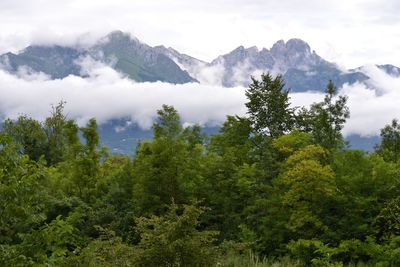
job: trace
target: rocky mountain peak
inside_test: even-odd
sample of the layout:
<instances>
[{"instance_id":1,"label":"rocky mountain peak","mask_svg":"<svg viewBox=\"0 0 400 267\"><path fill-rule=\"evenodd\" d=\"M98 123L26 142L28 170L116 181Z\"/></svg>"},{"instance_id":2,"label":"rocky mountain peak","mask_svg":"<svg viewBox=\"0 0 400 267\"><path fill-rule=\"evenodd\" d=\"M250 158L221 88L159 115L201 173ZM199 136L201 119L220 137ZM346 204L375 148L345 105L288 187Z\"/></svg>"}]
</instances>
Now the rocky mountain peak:
<instances>
[{"instance_id":1,"label":"rocky mountain peak","mask_svg":"<svg viewBox=\"0 0 400 267\"><path fill-rule=\"evenodd\" d=\"M235 63L239 61L250 60L255 58L258 56L259 52L258 48L255 46L248 48L243 47L245 46L240 46L235 49L229 53L221 57L229 64ZM213 62L217 62L220 60L216 60Z\"/></svg>"},{"instance_id":2,"label":"rocky mountain peak","mask_svg":"<svg viewBox=\"0 0 400 267\"><path fill-rule=\"evenodd\" d=\"M103 38L103 42L122 42L126 43L133 42L139 44L140 44L140 40L128 33L125 33L119 30L117 30L110 33Z\"/></svg>"},{"instance_id":3,"label":"rocky mountain peak","mask_svg":"<svg viewBox=\"0 0 400 267\"><path fill-rule=\"evenodd\" d=\"M282 55L288 56L295 54L302 54L306 55L311 54L311 49L309 45L304 40L294 38L289 40L286 43L282 40L280 40L273 45L270 51L273 55L277 56Z\"/></svg>"},{"instance_id":4,"label":"rocky mountain peak","mask_svg":"<svg viewBox=\"0 0 400 267\"><path fill-rule=\"evenodd\" d=\"M240 46L238 47L232 51L231 52L230 54L241 54L245 52L245 50L244 46Z\"/></svg>"},{"instance_id":5,"label":"rocky mountain peak","mask_svg":"<svg viewBox=\"0 0 400 267\"><path fill-rule=\"evenodd\" d=\"M338 87L342 84L365 80L369 78L362 73L362 69L357 69L348 73L344 73L333 64L325 60L316 54L305 41L298 39L280 40L273 45L271 49L264 48L260 50L255 46L246 48L242 45L224 55L219 56L210 63L202 61L169 47L161 46L152 47L140 41L136 37L121 31L113 31L101 39L94 45L88 48L66 47L54 45L50 46L30 46L16 54L10 53L0 55L0 68L4 69L11 73L17 73L22 66L33 72L44 72L54 79L63 78L69 75L81 75L81 67L76 60L83 56L90 56L95 60L108 64L116 70L139 82L149 82L160 81L174 83L200 82L221 84L228 87L241 85L247 87L251 75L257 76L263 72L267 72L284 75L286 84L295 91L318 90L325 88L327 80L332 79ZM400 77L400 68L390 65L377 66L390 75Z\"/></svg>"},{"instance_id":6,"label":"rocky mountain peak","mask_svg":"<svg viewBox=\"0 0 400 267\"><path fill-rule=\"evenodd\" d=\"M248 48L247 47L246 52L250 55L257 55L259 52L258 48L256 46L253 46Z\"/></svg>"},{"instance_id":7,"label":"rocky mountain peak","mask_svg":"<svg viewBox=\"0 0 400 267\"><path fill-rule=\"evenodd\" d=\"M286 46L284 41L282 40L277 41L275 44L274 44L270 50L270 52L274 54L281 53L285 50Z\"/></svg>"},{"instance_id":8,"label":"rocky mountain peak","mask_svg":"<svg viewBox=\"0 0 400 267\"><path fill-rule=\"evenodd\" d=\"M304 53L309 54L311 50L309 44L304 41L303 40L294 38L287 41L286 46L287 50L291 51L300 52Z\"/></svg>"}]
</instances>

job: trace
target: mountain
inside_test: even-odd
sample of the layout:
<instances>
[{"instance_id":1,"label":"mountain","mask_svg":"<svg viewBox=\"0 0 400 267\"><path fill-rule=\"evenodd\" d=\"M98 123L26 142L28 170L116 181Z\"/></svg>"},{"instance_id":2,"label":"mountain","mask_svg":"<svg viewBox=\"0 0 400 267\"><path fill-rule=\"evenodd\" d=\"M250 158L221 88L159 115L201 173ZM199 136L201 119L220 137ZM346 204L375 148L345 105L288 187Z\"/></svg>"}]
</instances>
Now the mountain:
<instances>
[{"instance_id":1,"label":"mountain","mask_svg":"<svg viewBox=\"0 0 400 267\"><path fill-rule=\"evenodd\" d=\"M179 52L171 47L159 46L152 47L140 41L136 38L120 31L115 31L102 38L94 45L86 49L80 49L72 47L52 46L30 46L16 54L7 53L0 56L0 67L12 73L17 73L22 70L26 72L42 72L48 75L53 79L59 79L71 75L86 77L79 63L81 58L89 56L96 60L106 64L130 78L138 82L151 82L160 81L169 83L180 84L195 82L228 87L241 86L247 87L251 80L251 76L259 77L260 73L267 72L283 75L286 85L292 92L315 91L323 91L329 79L339 87L346 83L364 82L370 78L359 68L344 71L334 64L320 57L305 41L298 39L291 39L286 42L282 40L275 43L270 49L264 48L260 50L256 46L247 48L240 46L229 53L219 56L209 63ZM378 67L390 75L400 77L400 68L390 65L378 65Z\"/></svg>"},{"instance_id":2,"label":"mountain","mask_svg":"<svg viewBox=\"0 0 400 267\"><path fill-rule=\"evenodd\" d=\"M181 54L176 50L172 48L171 47L167 48L164 46L158 46L154 48L159 52L167 56L171 59L182 69L186 71L196 78L196 74L203 68L208 65L208 63L185 54Z\"/></svg>"},{"instance_id":3,"label":"mountain","mask_svg":"<svg viewBox=\"0 0 400 267\"><path fill-rule=\"evenodd\" d=\"M52 79L61 79L70 75L86 77L81 65L82 59L88 57L108 65L133 80L140 82L151 82L160 81L170 83L179 84L196 82L227 87L240 86L247 87L251 80L251 75L258 77L263 72L269 72L275 75L279 74L283 75L286 85L293 92L299 92L311 90L321 91L325 89L328 80L332 80L339 87L346 83L367 82L369 78L362 67L349 70L343 70L333 63L321 58L305 41L298 39L291 39L286 42L282 40L278 41L269 49L265 48L259 49L255 46L247 48L240 46L228 53L217 57L209 63L179 52L171 47L159 46L152 47L142 42L133 36L119 31L114 31L100 39L92 46L85 49L74 47L32 45L17 53L7 53L0 56L0 68L14 74L41 72L46 74ZM127 124L128 119L117 118L98 127L104 144L110 147L111 151L117 153L133 153L133 149L140 140L152 138L152 133L148 130L142 130L136 124ZM369 138L362 138L358 136L347 137L354 148L361 148L372 151L373 145L377 141L376 137ZM377 65L378 68L395 77L400 77L400 68L392 65ZM219 128L206 128L208 132L215 133Z\"/></svg>"},{"instance_id":4,"label":"mountain","mask_svg":"<svg viewBox=\"0 0 400 267\"><path fill-rule=\"evenodd\" d=\"M250 76L258 76L263 72L269 72L275 75L282 74L288 87L293 91L298 92L310 90L323 90L330 79L338 86L348 83L352 83L369 79L366 75L359 71L347 72L341 71L336 65L325 60L311 50L310 46L305 42L299 39L291 39L285 43L282 39L275 43L270 50L264 48L260 50L255 47L245 48L241 46L227 54L220 56L211 62L208 66L223 66L224 71L222 80L222 84L227 87L238 86L247 86L251 81Z\"/></svg>"},{"instance_id":5,"label":"mountain","mask_svg":"<svg viewBox=\"0 0 400 267\"><path fill-rule=\"evenodd\" d=\"M23 50L17 54L7 53L0 56L0 64L3 68L12 73L17 73L22 67L29 72L42 72L48 75L53 79L58 79L63 78L69 75L84 76L81 72L81 67L77 61L82 57L89 56L97 60L107 64L132 79L139 82L153 82L158 81L179 84L197 81L183 70L170 58L156 49L142 43L137 39L120 31L116 31L109 34L100 40L93 46L85 50L70 47L52 46L30 46Z\"/></svg>"},{"instance_id":6,"label":"mountain","mask_svg":"<svg viewBox=\"0 0 400 267\"><path fill-rule=\"evenodd\" d=\"M21 67L25 67L26 70L30 72L42 72L49 75L53 79L58 79L63 78L69 75L80 75L80 67L75 62L83 53L73 48L57 46L30 46L18 53L19 54L7 53L0 56L0 64L7 70L12 73L15 73L19 71Z\"/></svg>"},{"instance_id":7,"label":"mountain","mask_svg":"<svg viewBox=\"0 0 400 267\"><path fill-rule=\"evenodd\" d=\"M101 40L94 46L89 49L89 54L96 59L101 60L111 65L117 70L127 75L132 79L139 82L152 82L159 81L179 84L197 81L191 77L187 72L182 70L173 60L166 55L158 51L158 49L147 45L139 41L138 39L119 31L116 31L111 33Z\"/></svg>"},{"instance_id":8,"label":"mountain","mask_svg":"<svg viewBox=\"0 0 400 267\"><path fill-rule=\"evenodd\" d=\"M395 77L400 77L400 68L397 67L389 64L385 64L387 65L377 65L378 68L384 71L388 74Z\"/></svg>"}]
</instances>

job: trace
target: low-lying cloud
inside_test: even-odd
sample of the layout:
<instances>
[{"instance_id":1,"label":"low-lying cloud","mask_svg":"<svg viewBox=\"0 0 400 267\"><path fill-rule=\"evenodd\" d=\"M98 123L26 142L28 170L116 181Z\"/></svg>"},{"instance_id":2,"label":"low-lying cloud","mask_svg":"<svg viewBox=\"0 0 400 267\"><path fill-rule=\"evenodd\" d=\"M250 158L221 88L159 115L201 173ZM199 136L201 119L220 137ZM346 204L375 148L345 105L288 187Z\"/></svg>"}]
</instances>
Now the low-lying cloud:
<instances>
[{"instance_id":1,"label":"low-lying cloud","mask_svg":"<svg viewBox=\"0 0 400 267\"><path fill-rule=\"evenodd\" d=\"M194 83L177 85L159 82L153 83L137 83L121 75L110 67L94 61L89 58L81 59L80 63L88 77L69 76L63 79L53 80L43 74L32 74L28 71L21 69L18 75L12 75L0 69L0 113L3 118L16 118L23 114L42 120L50 114L51 106L63 100L67 102L65 110L69 118L75 119L81 124L85 123L89 118L96 117L100 124L112 119L128 118L145 130L150 128L156 116L156 111L164 104L173 105L180 113L184 123L198 123L204 125L217 125L222 123L228 115L245 115L246 111L245 104L246 100L244 87L225 88L220 86L208 85ZM344 85L338 93L347 95L351 116L346 125L344 131L345 135L356 134L367 136L377 135L382 127L390 122L392 118L400 117L400 78L391 77L375 67L371 66L363 70L372 78L365 84ZM306 106L323 99L323 94L315 92L291 93L291 101L294 106Z\"/></svg>"},{"instance_id":2,"label":"low-lying cloud","mask_svg":"<svg viewBox=\"0 0 400 267\"><path fill-rule=\"evenodd\" d=\"M224 120L227 114L245 114L244 105L245 100L244 93L245 88L223 88L218 86L202 85L195 83L179 85L158 82L154 83L136 83L118 73L109 67L85 58L81 63L89 77L85 78L74 76L69 76L63 79L51 80L44 74L26 74L30 72L21 71L15 76L0 70L0 113L3 117L15 118L22 114L26 114L34 118L41 120L48 116L52 104L56 104L62 100L67 102L66 111L69 117L76 119L79 123L83 123L93 116L101 123L111 119L129 117L141 127L146 128L150 127L156 115L156 111L164 104L173 105L181 114L183 121L188 123L217 124Z\"/></svg>"}]
</instances>

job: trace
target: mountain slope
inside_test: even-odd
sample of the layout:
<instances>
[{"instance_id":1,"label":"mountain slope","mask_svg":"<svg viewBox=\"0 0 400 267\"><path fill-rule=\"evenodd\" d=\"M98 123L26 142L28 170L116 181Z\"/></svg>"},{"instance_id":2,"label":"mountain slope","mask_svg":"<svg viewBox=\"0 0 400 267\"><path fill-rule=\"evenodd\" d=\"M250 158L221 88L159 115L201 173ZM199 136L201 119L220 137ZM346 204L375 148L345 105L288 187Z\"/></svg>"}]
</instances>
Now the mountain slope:
<instances>
[{"instance_id":1,"label":"mountain slope","mask_svg":"<svg viewBox=\"0 0 400 267\"><path fill-rule=\"evenodd\" d=\"M151 47L130 36L119 31L115 31L107 36L96 45L89 49L89 54L97 59L102 60L111 65L117 70L127 75L132 79L139 82L153 82L158 81L181 84L196 81L187 72L180 69L178 65L166 55Z\"/></svg>"},{"instance_id":2,"label":"mountain slope","mask_svg":"<svg viewBox=\"0 0 400 267\"><path fill-rule=\"evenodd\" d=\"M345 83L352 83L365 80L369 77L360 72L342 72L336 65L325 60L316 54L307 43L299 39L291 39L285 43L281 40L275 43L270 50L264 48L260 51L255 47L245 48L241 46L227 54L220 56L211 62L210 66L222 65L224 69L223 78L223 85L228 87L237 86L247 86L251 81L250 76L258 76L263 72L269 72L275 75L279 74L283 75L287 86L296 92L311 90L315 90L320 91L324 89L328 81L331 80L339 87Z\"/></svg>"},{"instance_id":3,"label":"mountain slope","mask_svg":"<svg viewBox=\"0 0 400 267\"><path fill-rule=\"evenodd\" d=\"M8 53L0 56L0 64L4 66L4 68L12 73L16 73L20 68L25 67L28 72L42 72L49 75L53 79L58 79L63 78L69 75L80 75L80 66L75 63L75 62L83 53L73 48L54 46L49 47L45 46L29 46L18 54Z\"/></svg>"},{"instance_id":4,"label":"mountain slope","mask_svg":"<svg viewBox=\"0 0 400 267\"><path fill-rule=\"evenodd\" d=\"M81 57L89 55L98 60L110 65L115 69L126 75L133 80L140 82L153 82L158 81L179 84L197 81L183 70L170 58L156 49L149 46L130 36L119 31L111 33L102 39L95 45L86 50L79 50L71 47L51 46L30 46L17 54L9 53L0 56L0 64L3 68L12 73L17 73L22 67L29 72L42 72L48 75L53 79L63 78L70 75L82 76L81 71L81 67L77 61Z\"/></svg>"},{"instance_id":5,"label":"mountain slope","mask_svg":"<svg viewBox=\"0 0 400 267\"><path fill-rule=\"evenodd\" d=\"M140 41L136 38L120 31L114 31L101 39L93 46L84 50L71 47L51 46L30 46L17 54L9 53L0 56L0 67L12 73L25 72L42 72L48 75L53 79L59 79L71 75L84 76L79 62L82 57L89 56L96 60L107 64L128 77L138 82L154 82L158 81L177 84L196 82L227 87L242 86L247 87L251 80L251 76L259 77L260 73L267 72L283 75L286 85L292 92L315 91L323 91L330 79L339 87L346 83L364 82L370 79L361 68L344 71L333 63L327 61L318 55L305 41L298 39L291 39L286 42L282 40L275 43L270 49L253 47L247 48L240 46L229 53L219 56L209 63L181 53L174 49L161 46L152 47ZM400 68L390 65L378 65L378 68L395 77L400 77Z\"/></svg>"}]
</instances>

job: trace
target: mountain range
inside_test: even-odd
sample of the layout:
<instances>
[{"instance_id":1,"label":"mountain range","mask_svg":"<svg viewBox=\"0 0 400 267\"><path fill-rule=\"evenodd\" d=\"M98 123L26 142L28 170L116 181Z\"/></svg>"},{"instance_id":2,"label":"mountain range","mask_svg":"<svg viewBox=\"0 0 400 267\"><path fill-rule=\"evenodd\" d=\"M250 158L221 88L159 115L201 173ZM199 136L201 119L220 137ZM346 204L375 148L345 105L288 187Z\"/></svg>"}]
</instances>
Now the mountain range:
<instances>
[{"instance_id":1,"label":"mountain range","mask_svg":"<svg viewBox=\"0 0 400 267\"><path fill-rule=\"evenodd\" d=\"M114 31L100 39L94 45L85 48L70 46L48 45L35 45L29 46L17 53L7 53L0 55L0 68L18 76L21 71L25 73L44 73L52 79L61 79L71 75L79 76L84 78L88 76L81 61L88 57L97 62L108 65L126 77L139 82L154 82L158 81L176 84L197 83L227 87L243 86L247 87L251 80L251 76L257 77L264 72L269 72L274 75L282 74L287 87L293 92L316 91L323 91L329 79L339 87L346 83L350 84L368 82L369 77L361 67L349 70L343 70L335 64L320 57L305 41L298 39L291 39L286 42L279 40L270 49L253 47L246 48L241 46L226 54L219 56L210 62L203 61L189 55L183 54L171 47L159 46L152 47L142 42L129 34L118 31ZM126 119L116 118L99 126L99 130L103 144L109 147L112 152L116 153L131 154L134 148L140 140L152 138L152 133L148 130L143 130L135 124L126 127ZM353 147L371 151L375 143L379 142L379 137L375 136L367 138L354 135L347 138ZM392 65L377 65L377 67L394 77L400 77L400 68ZM218 132L218 128L205 128L203 130L210 134ZM120 131L115 130L122 128L126 130Z\"/></svg>"},{"instance_id":2,"label":"mountain range","mask_svg":"<svg viewBox=\"0 0 400 267\"><path fill-rule=\"evenodd\" d=\"M337 65L322 58L304 41L299 39L291 39L286 42L282 40L275 43L270 49L253 47L247 48L240 46L227 54L219 56L209 63L181 53L174 49L161 46L152 47L142 42L136 38L120 31L114 31L99 40L92 46L84 49L75 47L32 45L17 53L7 53L0 56L0 67L12 73L18 73L21 68L29 72L42 72L54 79L60 79L71 75L86 76L78 60L88 56L95 60L106 64L133 80L140 82L154 82L158 81L177 84L192 83L200 83L224 86L224 87L247 86L251 81L250 76L258 77L262 72L269 72L274 75L282 74L287 86L292 92L315 91L320 91L324 90L328 80L332 80L338 87L346 83L364 82L370 78L359 68L348 70L341 70ZM400 76L400 68L390 65L379 65L377 66L392 76Z\"/></svg>"}]
</instances>

